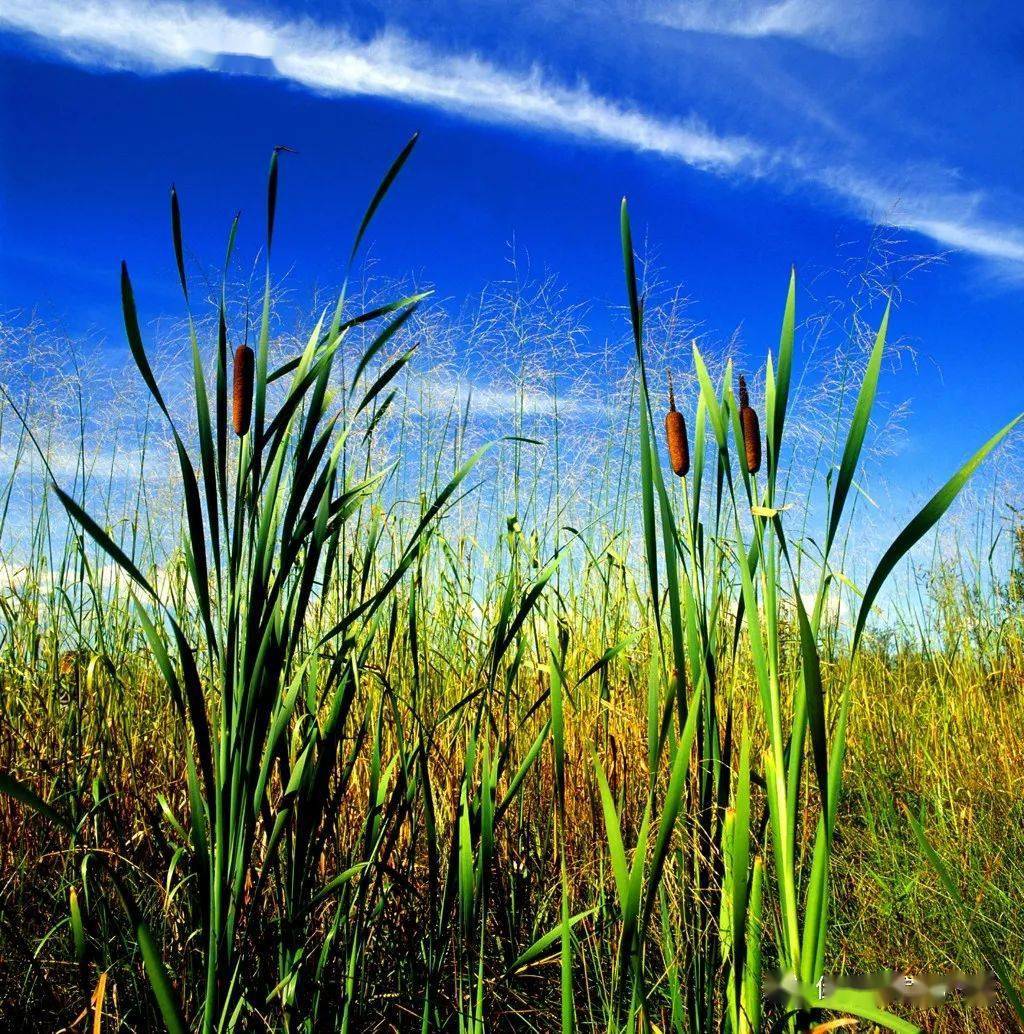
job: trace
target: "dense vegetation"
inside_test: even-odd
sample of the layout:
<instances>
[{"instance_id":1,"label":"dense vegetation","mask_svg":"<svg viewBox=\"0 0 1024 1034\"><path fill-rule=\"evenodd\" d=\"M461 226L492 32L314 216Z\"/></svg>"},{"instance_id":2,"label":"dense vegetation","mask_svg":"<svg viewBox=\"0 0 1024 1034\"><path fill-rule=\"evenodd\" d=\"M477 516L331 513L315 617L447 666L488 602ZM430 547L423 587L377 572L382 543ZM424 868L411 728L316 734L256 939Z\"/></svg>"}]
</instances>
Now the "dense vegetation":
<instances>
[{"instance_id":1,"label":"dense vegetation","mask_svg":"<svg viewBox=\"0 0 1024 1034\"><path fill-rule=\"evenodd\" d=\"M683 1031L801 1029L844 1016L894 1029L1006 1029L1024 1018L1015 983L1023 949L1016 891L1024 850L1017 776L1024 691L1024 532L1001 502L974 542L894 587L885 583L1017 423L962 451L958 467L866 572L854 570L861 463L883 370L890 310L883 304L862 362L851 362L815 449L789 446L798 386L795 273L781 302L781 340L748 386L732 365L676 342L677 381L670 404L648 340L656 317L638 277L625 202L620 225L634 357L622 410L575 421L554 407L532 423L525 402L473 424L471 400L416 409L414 328L427 296L421 292L364 307L346 286L297 349L274 337L270 262L279 171L271 160L263 311L249 349L248 323L232 327L225 284L212 325L193 313L177 196L172 193L172 238L188 319L192 409L181 406L148 356L127 268L120 284L129 346L149 396L134 477L95 472L84 415L71 459L44 431L46 382L5 387L0 415L5 474L1 603L0 988L4 1012L42 1029ZM817 989L823 973L994 968L1004 985L997 1004L984 1011L955 1001L925 1014L854 988ZM764 1003L761 981L773 969L796 974L808 1000ZM373 198L351 256L412 149L410 142ZM152 453L171 462L155 490ZM603 436L586 460L576 438Z\"/></svg>"}]
</instances>

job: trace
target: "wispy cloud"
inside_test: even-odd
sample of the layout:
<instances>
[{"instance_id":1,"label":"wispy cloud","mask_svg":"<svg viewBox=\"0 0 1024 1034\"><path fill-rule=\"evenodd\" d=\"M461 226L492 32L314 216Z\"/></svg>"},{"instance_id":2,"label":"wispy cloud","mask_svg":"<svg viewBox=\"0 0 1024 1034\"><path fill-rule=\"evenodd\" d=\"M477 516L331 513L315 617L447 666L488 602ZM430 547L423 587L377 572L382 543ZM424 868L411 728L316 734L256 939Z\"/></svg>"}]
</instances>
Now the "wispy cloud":
<instances>
[{"instance_id":1,"label":"wispy cloud","mask_svg":"<svg viewBox=\"0 0 1024 1034\"><path fill-rule=\"evenodd\" d=\"M878 20L863 5L837 4L828 0L680 0L671 4L652 4L648 12L648 20L674 29L754 39L776 37L795 39L823 49L842 50L861 47L876 38L878 26L884 24L891 33L891 20Z\"/></svg>"},{"instance_id":2,"label":"wispy cloud","mask_svg":"<svg viewBox=\"0 0 1024 1034\"><path fill-rule=\"evenodd\" d=\"M606 389L588 391L582 383L575 383L571 394L557 394L540 383L523 383L516 385L478 384L461 375L443 371L429 374L421 378L409 393L421 409L434 413L463 412L467 406L474 417L498 417L516 413L528 418L592 421L610 416L615 408L608 400Z\"/></svg>"},{"instance_id":3,"label":"wispy cloud","mask_svg":"<svg viewBox=\"0 0 1024 1034\"><path fill-rule=\"evenodd\" d=\"M815 174L807 173L833 192L847 198L866 218L915 232L951 249L964 251L995 262L1019 278L1024 272L1024 225L1005 222L986 214L986 197L983 191L958 189L943 182L943 175L934 173L916 173L887 186L850 170L826 168Z\"/></svg>"},{"instance_id":4,"label":"wispy cloud","mask_svg":"<svg viewBox=\"0 0 1024 1034\"><path fill-rule=\"evenodd\" d=\"M123 449L118 451L98 449L84 456L85 473L88 478L107 483L112 479L119 481L135 481L143 469L148 480L166 480L171 469L167 455L150 448L148 455L139 449ZM8 478L14 475L48 485L51 476L65 486L75 483L82 475L82 460L76 448L52 448L47 452L45 465L36 453L29 451L22 453L7 447L0 447L0 475Z\"/></svg>"},{"instance_id":5,"label":"wispy cloud","mask_svg":"<svg viewBox=\"0 0 1024 1034\"><path fill-rule=\"evenodd\" d=\"M148 3L142 0L66 4L63 0L6 0L0 10L0 24L36 36L72 60L87 64L161 71L188 69L224 70L226 56L247 61L249 70L270 66L277 74L316 91L352 95L365 95L423 104L493 122L527 125L664 155L703 169L745 168L755 173L766 157L762 148L747 139L717 135L695 118L673 121L653 120L641 111L594 94L585 84L567 87L548 81L538 67L523 73L506 72L473 55L445 55L391 30L364 41L344 32L303 21L278 21L236 15L216 7L197 8L181 3Z\"/></svg>"},{"instance_id":6,"label":"wispy cloud","mask_svg":"<svg viewBox=\"0 0 1024 1034\"><path fill-rule=\"evenodd\" d=\"M70 4L63 0L5 0L0 8L0 27L33 36L69 60L98 67L158 71L237 68L283 77L316 92L371 96L434 107L480 121L517 125L658 155L712 173L750 178L776 176L825 189L861 219L880 219L924 235L944 247L962 250L1015 267L1024 267L1024 235L1018 225L983 215L986 200L980 193L949 193L909 179L894 190L853 170L803 158L745 136L718 134L699 117L667 118L595 92L583 81L571 86L555 81L536 66L526 71L505 70L473 54L449 54L388 30L367 40L305 20L282 20L235 14L219 7L141 0L91 0ZM831 4L786 0L756 7L744 1L721 8L699 1L674 10L707 30L752 35L853 36L864 17L839 16Z\"/></svg>"}]
</instances>

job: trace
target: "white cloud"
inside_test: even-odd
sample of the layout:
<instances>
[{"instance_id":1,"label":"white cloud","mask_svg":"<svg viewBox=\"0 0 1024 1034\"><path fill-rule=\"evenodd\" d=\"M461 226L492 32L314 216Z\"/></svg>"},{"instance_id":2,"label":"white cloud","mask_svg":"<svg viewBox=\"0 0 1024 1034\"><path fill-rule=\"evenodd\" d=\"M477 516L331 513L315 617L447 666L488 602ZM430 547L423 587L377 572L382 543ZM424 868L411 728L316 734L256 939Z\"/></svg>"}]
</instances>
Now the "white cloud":
<instances>
[{"instance_id":1,"label":"white cloud","mask_svg":"<svg viewBox=\"0 0 1024 1034\"><path fill-rule=\"evenodd\" d=\"M742 136L718 135L697 117L669 119L594 93L584 82L569 86L551 81L537 66L526 72L507 71L473 54L446 54L390 30L366 40L304 20L280 21L234 14L219 7L141 0L1 0L0 26L36 36L68 59L95 66L157 71L194 68L217 71L241 62L250 69L266 69L310 89L326 93L373 96L430 106L486 122L520 125L658 155L707 171L748 177L785 176L787 180L826 188L862 219L879 219L923 235L942 245L1015 266L1024 265L1024 239L1020 226L981 215L983 196L932 189L911 180L898 193L845 168L831 168ZM721 8L698 0L672 10L705 30L751 35L784 35L851 40L872 18L839 13L830 3L788 0L757 6L741 0Z\"/></svg>"},{"instance_id":2,"label":"white cloud","mask_svg":"<svg viewBox=\"0 0 1024 1034\"><path fill-rule=\"evenodd\" d=\"M81 477L81 459L75 446L64 448L54 446L49 449L45 464L33 450L19 451L0 445L0 475L7 477L16 474L24 478L48 478L52 474L64 487ZM87 478L105 483L108 478L135 480L144 465L146 478L152 480L165 480L169 475L170 468L167 455L154 454L152 449L147 456L137 449L125 449L115 452L108 449L98 449L84 456Z\"/></svg>"},{"instance_id":3,"label":"white cloud","mask_svg":"<svg viewBox=\"0 0 1024 1034\"><path fill-rule=\"evenodd\" d=\"M961 250L1005 265L1024 266L1024 224L1007 224L984 214L986 196L980 191L968 191L951 186L934 173L920 173L909 178L901 185L886 185L864 178L849 170L825 168L813 176L825 187L849 200L865 218L886 223L918 233L954 250Z\"/></svg>"},{"instance_id":4,"label":"white cloud","mask_svg":"<svg viewBox=\"0 0 1024 1034\"><path fill-rule=\"evenodd\" d=\"M213 6L197 8L179 2L151 3L140 0L67 4L62 0L6 0L0 10L0 24L38 36L70 58L86 64L157 70L223 67L221 55L271 62L279 75L317 91L382 97L427 105L493 122L521 124L661 154L700 168L755 168L764 157L763 149L746 139L716 135L696 119L662 121L594 94L584 83L571 88L547 82L538 68L520 74L502 70L473 55L444 55L391 30L366 41L304 21L278 22L236 15Z\"/></svg>"},{"instance_id":5,"label":"white cloud","mask_svg":"<svg viewBox=\"0 0 1024 1034\"><path fill-rule=\"evenodd\" d=\"M776 0L767 3L759 0L682 0L668 6L658 3L651 5L647 14L650 21L679 30L754 39L776 37L796 39L824 49L841 50L860 47L874 39L880 26L885 25L887 33L892 31L892 19L879 19L872 3L867 11L864 4L838 5L827 0Z\"/></svg>"},{"instance_id":6,"label":"white cloud","mask_svg":"<svg viewBox=\"0 0 1024 1034\"><path fill-rule=\"evenodd\" d=\"M436 372L425 375L411 389L409 394L423 410L436 413L446 413L453 407L461 411L468 401L472 416L494 417L517 413L529 418L553 418L556 414L563 419L597 419L608 416L613 410L607 401L602 401L596 394L582 394L577 384L575 394L556 395L541 384L524 383L519 385L474 384L463 376Z\"/></svg>"}]
</instances>

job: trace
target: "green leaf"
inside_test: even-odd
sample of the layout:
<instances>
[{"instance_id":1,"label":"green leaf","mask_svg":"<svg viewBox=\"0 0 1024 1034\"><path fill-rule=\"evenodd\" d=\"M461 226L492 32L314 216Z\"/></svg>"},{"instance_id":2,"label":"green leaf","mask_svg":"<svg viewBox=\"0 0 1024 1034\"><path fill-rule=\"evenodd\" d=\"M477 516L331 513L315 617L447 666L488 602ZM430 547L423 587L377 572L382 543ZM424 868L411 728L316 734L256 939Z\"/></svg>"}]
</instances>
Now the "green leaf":
<instances>
[{"instance_id":1,"label":"green leaf","mask_svg":"<svg viewBox=\"0 0 1024 1034\"><path fill-rule=\"evenodd\" d=\"M632 647L640 639L640 633L636 632L626 636L615 645L606 649L598 660L591 665L579 678L576 683L577 687L604 668L617 656L622 652Z\"/></svg>"},{"instance_id":2,"label":"green leaf","mask_svg":"<svg viewBox=\"0 0 1024 1034\"><path fill-rule=\"evenodd\" d=\"M719 449L724 457L727 450L727 433L725 417L702 356L694 340L692 347L694 366L700 386L701 396L705 403L708 418L711 424Z\"/></svg>"},{"instance_id":3,"label":"green leaf","mask_svg":"<svg viewBox=\"0 0 1024 1034\"><path fill-rule=\"evenodd\" d=\"M874 601L888 576L899 561L937 522L950 506L973 473L989 454L1002 442L1024 417L1024 412L1012 420L991 438L943 485L897 537L881 559L864 592L855 628L852 647L855 652Z\"/></svg>"},{"instance_id":4,"label":"green leaf","mask_svg":"<svg viewBox=\"0 0 1024 1034\"><path fill-rule=\"evenodd\" d=\"M830 814L828 797L829 773L826 724L824 706L824 690L822 682L820 663L816 640L797 584L794 578L794 594L797 606L801 649L801 670L817 781L822 802L822 813L826 818L826 836L831 837L831 823L828 818Z\"/></svg>"},{"instance_id":5,"label":"green leaf","mask_svg":"<svg viewBox=\"0 0 1024 1034\"><path fill-rule=\"evenodd\" d=\"M21 803L29 807L45 818L67 831L73 834L74 828L71 822L44 801L32 790L23 783L6 773L0 773L0 792L5 793Z\"/></svg>"},{"instance_id":6,"label":"green leaf","mask_svg":"<svg viewBox=\"0 0 1024 1034\"><path fill-rule=\"evenodd\" d=\"M84 925L76 888L72 885L69 889L69 911L76 959L80 965L86 962L86 941Z\"/></svg>"},{"instance_id":7,"label":"green leaf","mask_svg":"<svg viewBox=\"0 0 1024 1034\"><path fill-rule=\"evenodd\" d=\"M847 988L842 988L823 998L815 998L813 1004L817 1008L853 1015L872 1022L898 1034L919 1034L919 1027L890 1013L876 1004L874 992Z\"/></svg>"},{"instance_id":8,"label":"green leaf","mask_svg":"<svg viewBox=\"0 0 1024 1034\"><path fill-rule=\"evenodd\" d=\"M601 763L595 753L594 761L605 822L609 853L621 909L624 915L627 907L629 892L629 877L625 852L617 810Z\"/></svg>"},{"instance_id":9,"label":"green leaf","mask_svg":"<svg viewBox=\"0 0 1024 1034\"><path fill-rule=\"evenodd\" d=\"M364 370L390 339L401 329L414 313L418 307L418 302L409 306L403 311L382 330L361 357L350 379L350 394L354 393L357 383Z\"/></svg>"},{"instance_id":10,"label":"green leaf","mask_svg":"<svg viewBox=\"0 0 1024 1034\"><path fill-rule=\"evenodd\" d=\"M795 322L796 271L794 266L791 272L780 338L778 364L778 369L774 376L770 433L771 437L771 456L773 475L777 471L791 380Z\"/></svg>"},{"instance_id":11,"label":"green leaf","mask_svg":"<svg viewBox=\"0 0 1024 1034\"><path fill-rule=\"evenodd\" d=\"M734 951L739 952L739 947L744 937L747 919L749 850L750 846L750 740L749 729L745 726L742 734L737 783L735 795L735 814L733 831L731 868L733 885L732 894L733 927L732 932ZM741 975L738 971L736 975L738 981Z\"/></svg>"},{"instance_id":12,"label":"green leaf","mask_svg":"<svg viewBox=\"0 0 1024 1034\"><path fill-rule=\"evenodd\" d=\"M162 960L159 948L132 895L121 879L108 866L108 872L116 888L135 931L135 938L143 959L145 971L168 1034L187 1034L188 1029L175 991Z\"/></svg>"},{"instance_id":13,"label":"green leaf","mask_svg":"<svg viewBox=\"0 0 1024 1034\"><path fill-rule=\"evenodd\" d=\"M875 341L859 393L838 474L826 538L825 553L827 557L834 540L859 459L875 399L886 338L891 306L888 302Z\"/></svg>"},{"instance_id":14,"label":"green leaf","mask_svg":"<svg viewBox=\"0 0 1024 1034\"><path fill-rule=\"evenodd\" d=\"M142 341L132 287L126 263L122 262L121 277L122 310L129 346L134 360L151 394L164 415L170 420L170 415L148 361Z\"/></svg>"},{"instance_id":15,"label":"green leaf","mask_svg":"<svg viewBox=\"0 0 1024 1034\"><path fill-rule=\"evenodd\" d=\"M519 787L538 757L551 729L551 722L549 718L539 732L512 779L502 800L495 811L495 825L499 822L505 811L514 803Z\"/></svg>"},{"instance_id":16,"label":"green leaf","mask_svg":"<svg viewBox=\"0 0 1024 1034\"><path fill-rule=\"evenodd\" d=\"M548 951L562 936L566 924L560 923L557 926L539 938L517 958L507 972L511 974L523 969L544 956ZM570 917L568 924L569 929L596 912L596 907Z\"/></svg>"},{"instance_id":17,"label":"green leaf","mask_svg":"<svg viewBox=\"0 0 1024 1034\"><path fill-rule=\"evenodd\" d=\"M350 254L350 264L354 259L364 235L372 219L392 184L414 148L419 136L418 131L411 138L394 161L378 187L361 223Z\"/></svg>"},{"instance_id":18,"label":"green leaf","mask_svg":"<svg viewBox=\"0 0 1024 1034\"><path fill-rule=\"evenodd\" d=\"M180 206L175 187L172 185L170 198L171 198L172 233L176 262L180 281L186 305L188 305L188 291L184 265L182 239Z\"/></svg>"},{"instance_id":19,"label":"green leaf","mask_svg":"<svg viewBox=\"0 0 1024 1034\"><path fill-rule=\"evenodd\" d=\"M294 153L290 148L279 145L274 147L272 154L268 176L267 207L267 250L269 255L271 249L275 222L279 172L279 154L283 152Z\"/></svg>"},{"instance_id":20,"label":"green leaf","mask_svg":"<svg viewBox=\"0 0 1024 1034\"><path fill-rule=\"evenodd\" d=\"M627 199L623 197L620 210L620 230L627 290L630 308L631 324L641 366L641 372L644 377L641 346L642 338L642 311L638 293L635 264L635 259L632 241Z\"/></svg>"},{"instance_id":21,"label":"green leaf","mask_svg":"<svg viewBox=\"0 0 1024 1034\"><path fill-rule=\"evenodd\" d=\"M669 783L664 799L655 847L651 859L647 887L647 894L640 932L642 938L654 906L658 889L669 850L671 838L682 804L682 800L691 761L691 750L701 709L699 705L702 692L702 683L698 683L691 696L689 703L686 722L675 749Z\"/></svg>"},{"instance_id":22,"label":"green leaf","mask_svg":"<svg viewBox=\"0 0 1024 1034\"><path fill-rule=\"evenodd\" d=\"M377 379L367 391L353 415L353 419L358 416L391 381L411 359L418 347L418 343L412 346L390 365Z\"/></svg>"}]
</instances>

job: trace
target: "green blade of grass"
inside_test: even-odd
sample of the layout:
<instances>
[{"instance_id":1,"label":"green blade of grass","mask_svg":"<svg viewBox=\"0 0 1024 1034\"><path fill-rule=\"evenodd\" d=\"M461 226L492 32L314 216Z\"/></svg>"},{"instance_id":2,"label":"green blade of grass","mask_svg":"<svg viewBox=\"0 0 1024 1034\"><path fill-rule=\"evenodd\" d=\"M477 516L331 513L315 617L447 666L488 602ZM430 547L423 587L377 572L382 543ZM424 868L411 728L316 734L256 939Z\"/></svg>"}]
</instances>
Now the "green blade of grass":
<instances>
[{"instance_id":1,"label":"green blade of grass","mask_svg":"<svg viewBox=\"0 0 1024 1034\"><path fill-rule=\"evenodd\" d=\"M540 937L523 952L519 955L507 971L510 975L525 969L533 963L545 957L556 942L562 937L565 924L560 922L557 926ZM596 913L596 907L569 917L568 925L570 929Z\"/></svg>"},{"instance_id":2,"label":"green blade of grass","mask_svg":"<svg viewBox=\"0 0 1024 1034\"><path fill-rule=\"evenodd\" d=\"M349 260L351 264L355 257L366 231L376 212L398 174L410 155L417 142L419 134L415 132L391 165L377 189L365 213L354 241Z\"/></svg>"},{"instance_id":3,"label":"green blade of grass","mask_svg":"<svg viewBox=\"0 0 1024 1034\"><path fill-rule=\"evenodd\" d=\"M897 537L879 562L864 591L856 623L852 646L855 653L872 606L882 586L898 562L937 522L947 510L976 469L985 459L1010 433L1024 417L1021 413L989 439L933 496Z\"/></svg>"},{"instance_id":4,"label":"green blade of grass","mask_svg":"<svg viewBox=\"0 0 1024 1034\"><path fill-rule=\"evenodd\" d=\"M882 359L884 351L892 302L887 302L883 316L866 369L855 407L837 478L825 542L825 555L829 553L837 533L848 494L859 460L871 413L874 407Z\"/></svg>"},{"instance_id":5,"label":"green blade of grass","mask_svg":"<svg viewBox=\"0 0 1024 1034\"><path fill-rule=\"evenodd\" d=\"M168 1034L187 1034L188 1029L178 997L163 962L159 948L149 927L146 923L133 896L123 881L108 866L108 871L133 927L137 944L143 959L144 968L153 994Z\"/></svg>"},{"instance_id":6,"label":"green blade of grass","mask_svg":"<svg viewBox=\"0 0 1024 1034\"><path fill-rule=\"evenodd\" d=\"M71 822L50 805L45 802L29 787L7 773L0 772L0 791L27 806L49 821L68 832L74 834L74 828Z\"/></svg>"},{"instance_id":7,"label":"green blade of grass","mask_svg":"<svg viewBox=\"0 0 1024 1034\"><path fill-rule=\"evenodd\" d=\"M822 813L826 818L826 836L831 837L831 826L828 794L829 790L829 776L828 747L821 666L817 643L808 617L798 585L794 582L794 596L797 608L801 654L801 673L816 776L822 804Z\"/></svg>"}]
</instances>

